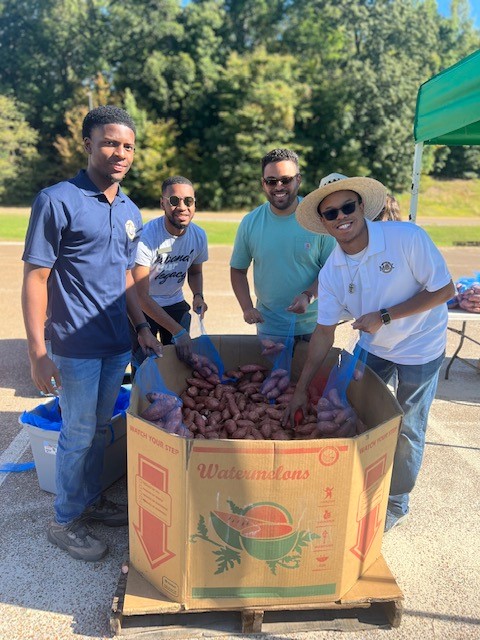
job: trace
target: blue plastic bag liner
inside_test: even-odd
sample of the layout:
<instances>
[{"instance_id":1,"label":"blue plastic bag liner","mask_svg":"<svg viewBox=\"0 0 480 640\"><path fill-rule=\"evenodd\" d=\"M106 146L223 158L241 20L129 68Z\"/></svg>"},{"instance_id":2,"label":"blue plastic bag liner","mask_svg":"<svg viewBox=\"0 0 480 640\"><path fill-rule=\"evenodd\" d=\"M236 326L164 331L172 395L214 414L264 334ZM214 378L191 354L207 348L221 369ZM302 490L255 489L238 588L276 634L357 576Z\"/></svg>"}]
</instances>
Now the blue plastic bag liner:
<instances>
[{"instance_id":1,"label":"blue plastic bag liner","mask_svg":"<svg viewBox=\"0 0 480 640\"><path fill-rule=\"evenodd\" d=\"M330 401L333 397L338 398L340 404L348 405L347 396L347 389L350 383L353 378L358 379L363 375L367 353L357 342L352 351L344 349L340 352L337 365L332 368L323 393L323 397L327 397Z\"/></svg>"},{"instance_id":2,"label":"blue plastic bag liner","mask_svg":"<svg viewBox=\"0 0 480 640\"><path fill-rule=\"evenodd\" d=\"M203 321L198 313L193 314L190 336L193 338L192 344L193 362L189 363L196 370L206 379L213 376L211 380L214 384L220 382L224 383L230 381L224 377L225 368L219 353L208 335ZM218 376L218 381L215 377Z\"/></svg>"},{"instance_id":3,"label":"blue plastic bag liner","mask_svg":"<svg viewBox=\"0 0 480 640\"><path fill-rule=\"evenodd\" d=\"M136 373L135 378L135 383L141 395L147 399L150 404L140 413L140 417L154 424L158 427L170 433L185 437L191 437L190 430L183 424L182 407L183 403L179 396L167 388L156 363L157 356L148 356L144 361Z\"/></svg>"},{"instance_id":4,"label":"blue plastic bag liner","mask_svg":"<svg viewBox=\"0 0 480 640\"><path fill-rule=\"evenodd\" d=\"M456 295L447 302L448 308L454 308L459 307L464 310L476 313L480 313L480 272L476 272L473 277L463 277L455 282Z\"/></svg>"},{"instance_id":5,"label":"blue plastic bag liner","mask_svg":"<svg viewBox=\"0 0 480 640\"><path fill-rule=\"evenodd\" d=\"M20 417L20 422L34 426L44 430L55 431L60 431L62 424L62 422L59 405L59 399L57 396L54 400L46 404L37 406L33 411L24 411Z\"/></svg>"},{"instance_id":6,"label":"blue plastic bag liner","mask_svg":"<svg viewBox=\"0 0 480 640\"><path fill-rule=\"evenodd\" d=\"M358 380L363 374L367 352L357 343L351 352L345 349L341 351L337 363L331 370L322 395L316 404L317 410L317 431L318 437L331 437L340 438L353 437L366 431L367 427L349 403L347 397L347 389L352 379Z\"/></svg>"},{"instance_id":7,"label":"blue plastic bag liner","mask_svg":"<svg viewBox=\"0 0 480 640\"><path fill-rule=\"evenodd\" d=\"M61 413L58 396L52 401L38 406L32 411L24 411L20 417L20 422L34 426L41 429L52 431L60 431L62 424ZM124 414L129 405L130 397L130 390L122 385L114 407L113 415ZM113 429L110 424L111 429L113 441L114 437Z\"/></svg>"},{"instance_id":8,"label":"blue plastic bag liner","mask_svg":"<svg viewBox=\"0 0 480 640\"><path fill-rule=\"evenodd\" d=\"M6 463L0 466L0 472L6 473L15 472L22 472L33 469L35 468L35 464L32 460L32 462L20 463Z\"/></svg>"},{"instance_id":9,"label":"blue plastic bag liner","mask_svg":"<svg viewBox=\"0 0 480 640\"><path fill-rule=\"evenodd\" d=\"M266 358L272 362L272 366L271 371L260 388L260 392L272 403L287 390L290 383L291 366L293 357L293 351L295 338L294 334L296 319L296 314L281 310L277 315L282 318L282 323L285 329L284 335L270 335L263 333L259 330L259 337L262 356Z\"/></svg>"}]
</instances>

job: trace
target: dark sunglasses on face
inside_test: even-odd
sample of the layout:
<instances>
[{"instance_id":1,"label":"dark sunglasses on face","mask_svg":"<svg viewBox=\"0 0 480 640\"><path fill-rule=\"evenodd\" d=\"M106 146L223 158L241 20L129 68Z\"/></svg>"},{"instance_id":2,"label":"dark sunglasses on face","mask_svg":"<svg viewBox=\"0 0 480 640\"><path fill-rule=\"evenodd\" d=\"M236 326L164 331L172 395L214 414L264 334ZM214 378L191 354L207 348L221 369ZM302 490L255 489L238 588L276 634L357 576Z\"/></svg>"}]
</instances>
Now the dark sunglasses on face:
<instances>
[{"instance_id":1,"label":"dark sunglasses on face","mask_svg":"<svg viewBox=\"0 0 480 640\"><path fill-rule=\"evenodd\" d=\"M172 207L176 207L181 203L179 202L183 201L186 207L191 207L195 202L195 198L191 196L186 196L185 198L181 198L173 195L167 198L166 198Z\"/></svg>"},{"instance_id":2,"label":"dark sunglasses on face","mask_svg":"<svg viewBox=\"0 0 480 640\"><path fill-rule=\"evenodd\" d=\"M341 212L345 215L349 215L353 213L356 209L358 201L353 201L345 203L342 207L338 208L329 209L322 213L320 210L320 204L318 205L317 210L319 215L329 221L332 221L337 219L339 213Z\"/></svg>"},{"instance_id":3,"label":"dark sunglasses on face","mask_svg":"<svg viewBox=\"0 0 480 640\"><path fill-rule=\"evenodd\" d=\"M271 187L275 187L279 183L284 186L289 184L296 178L301 174L298 173L293 176L286 176L279 178L275 178L271 177L267 178L263 178L263 181L266 186Z\"/></svg>"}]
</instances>

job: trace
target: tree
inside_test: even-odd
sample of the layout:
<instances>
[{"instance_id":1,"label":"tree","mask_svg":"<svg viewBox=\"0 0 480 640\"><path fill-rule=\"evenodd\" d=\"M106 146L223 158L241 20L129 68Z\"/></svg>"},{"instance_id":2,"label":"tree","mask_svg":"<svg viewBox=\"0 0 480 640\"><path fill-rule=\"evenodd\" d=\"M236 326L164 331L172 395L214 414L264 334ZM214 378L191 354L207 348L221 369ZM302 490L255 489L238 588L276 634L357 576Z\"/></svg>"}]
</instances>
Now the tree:
<instances>
[{"instance_id":1,"label":"tree","mask_svg":"<svg viewBox=\"0 0 480 640\"><path fill-rule=\"evenodd\" d=\"M36 144L38 139L38 134L28 125L23 114L24 107L13 99L0 94L0 200L7 192L11 202L16 189L21 190L22 195L29 191L27 177L37 156Z\"/></svg>"},{"instance_id":2,"label":"tree","mask_svg":"<svg viewBox=\"0 0 480 640\"><path fill-rule=\"evenodd\" d=\"M243 56L232 52L219 83L219 123L208 131L215 145L216 170L203 185L212 207L226 206L234 208L258 204L261 197L260 180L260 160L272 148L289 146L294 143L295 116L304 110L303 103L308 101L308 88L297 81L295 59L290 56L270 56L263 47ZM300 154L303 150L294 145Z\"/></svg>"},{"instance_id":3,"label":"tree","mask_svg":"<svg viewBox=\"0 0 480 640\"><path fill-rule=\"evenodd\" d=\"M146 111L139 108L131 91L126 90L124 105L136 124L136 147L135 160L126 179L125 189L138 205L145 206L157 206L161 193L161 184L168 176L178 173L177 154L175 143L177 132L174 121L158 120L154 122L148 119Z\"/></svg>"}]
</instances>

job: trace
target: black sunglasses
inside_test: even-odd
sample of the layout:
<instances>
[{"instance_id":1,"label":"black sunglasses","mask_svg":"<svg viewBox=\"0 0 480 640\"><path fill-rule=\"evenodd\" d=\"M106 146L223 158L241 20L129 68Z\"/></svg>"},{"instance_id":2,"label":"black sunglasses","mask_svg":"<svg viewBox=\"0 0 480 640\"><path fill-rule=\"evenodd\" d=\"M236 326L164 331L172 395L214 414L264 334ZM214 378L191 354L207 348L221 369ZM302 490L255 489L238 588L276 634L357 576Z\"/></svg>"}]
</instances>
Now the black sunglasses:
<instances>
[{"instance_id":1,"label":"black sunglasses","mask_svg":"<svg viewBox=\"0 0 480 640\"><path fill-rule=\"evenodd\" d=\"M322 217L329 221L336 220L340 211L345 215L349 215L353 213L356 209L358 201L351 201L353 202L348 202L339 208L329 209L322 213L320 210L320 204L318 205L317 210L318 214Z\"/></svg>"},{"instance_id":2,"label":"black sunglasses","mask_svg":"<svg viewBox=\"0 0 480 640\"><path fill-rule=\"evenodd\" d=\"M172 207L176 207L181 203L179 202L183 201L186 207L191 207L195 202L195 198L191 196L186 196L185 198L181 198L177 196L173 195L167 198L166 198Z\"/></svg>"},{"instance_id":3,"label":"black sunglasses","mask_svg":"<svg viewBox=\"0 0 480 640\"><path fill-rule=\"evenodd\" d=\"M301 174L298 173L293 176L286 176L279 178L275 178L271 177L267 178L263 178L263 180L264 184L270 187L275 187L279 182L283 185L285 185L289 184L296 178Z\"/></svg>"}]
</instances>

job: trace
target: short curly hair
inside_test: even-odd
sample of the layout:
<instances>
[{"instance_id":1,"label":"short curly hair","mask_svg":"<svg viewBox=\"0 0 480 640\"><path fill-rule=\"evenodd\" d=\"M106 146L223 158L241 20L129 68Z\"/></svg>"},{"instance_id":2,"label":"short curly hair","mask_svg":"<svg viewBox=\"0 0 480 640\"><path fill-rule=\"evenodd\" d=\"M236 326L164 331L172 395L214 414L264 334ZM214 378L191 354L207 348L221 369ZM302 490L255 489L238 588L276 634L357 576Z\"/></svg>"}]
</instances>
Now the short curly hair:
<instances>
[{"instance_id":1,"label":"short curly hair","mask_svg":"<svg viewBox=\"0 0 480 640\"><path fill-rule=\"evenodd\" d=\"M193 189L193 184L189 179L179 175L175 175L177 176L172 176L164 180L163 184L162 182L161 190L163 194L167 188L175 184L183 184L191 186Z\"/></svg>"},{"instance_id":2,"label":"short curly hair","mask_svg":"<svg viewBox=\"0 0 480 640\"><path fill-rule=\"evenodd\" d=\"M104 105L95 108L88 112L83 121L82 128L82 138L87 138L91 137L91 133L94 128L110 124L118 124L127 126L136 134L136 128L132 118L124 109L111 105Z\"/></svg>"},{"instance_id":3,"label":"short curly hair","mask_svg":"<svg viewBox=\"0 0 480 640\"><path fill-rule=\"evenodd\" d=\"M299 158L297 154L293 151L288 149L277 148L267 153L262 159L262 176L266 166L271 163L275 163L283 161L290 161L294 162L298 170L299 167Z\"/></svg>"}]
</instances>

